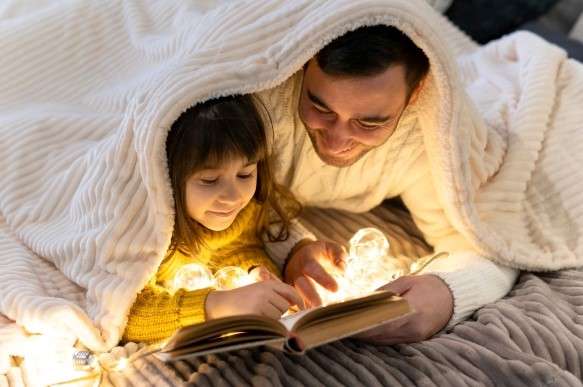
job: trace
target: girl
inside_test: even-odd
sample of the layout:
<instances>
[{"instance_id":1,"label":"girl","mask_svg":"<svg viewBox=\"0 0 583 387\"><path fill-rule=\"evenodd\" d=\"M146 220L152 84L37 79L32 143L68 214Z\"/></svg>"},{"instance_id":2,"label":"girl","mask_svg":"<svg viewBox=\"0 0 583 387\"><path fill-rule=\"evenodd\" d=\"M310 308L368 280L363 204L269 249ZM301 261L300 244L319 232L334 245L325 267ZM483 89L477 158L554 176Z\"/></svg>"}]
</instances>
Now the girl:
<instances>
[{"instance_id":1,"label":"girl","mask_svg":"<svg viewBox=\"0 0 583 387\"><path fill-rule=\"evenodd\" d=\"M153 342L167 338L178 328L210 319L241 314L257 314L278 318L292 305L300 305L302 301L292 287L280 281L278 269L263 250L262 235L268 235L271 241L286 239L290 215L298 212L300 206L273 181L270 166L267 160L267 143L263 121L250 95L219 98L194 106L181 115L171 128L166 145L170 177L175 203L175 226L170 248L156 275L138 296L131 310L124 336L125 341ZM231 290L217 291L212 288L191 291L180 289L173 293L169 287L180 267L193 262L204 264L214 271L226 266L238 266L250 272L263 281ZM278 216L278 234L274 235L267 219L268 212ZM280 203L289 203L285 209Z\"/></svg>"}]
</instances>

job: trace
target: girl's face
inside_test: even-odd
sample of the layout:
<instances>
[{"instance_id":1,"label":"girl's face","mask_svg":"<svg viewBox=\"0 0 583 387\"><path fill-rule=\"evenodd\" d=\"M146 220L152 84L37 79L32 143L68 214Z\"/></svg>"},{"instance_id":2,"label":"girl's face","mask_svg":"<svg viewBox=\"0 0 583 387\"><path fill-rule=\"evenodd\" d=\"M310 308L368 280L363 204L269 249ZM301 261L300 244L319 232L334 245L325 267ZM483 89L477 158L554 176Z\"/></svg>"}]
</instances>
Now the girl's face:
<instances>
[{"instance_id":1,"label":"girl's face","mask_svg":"<svg viewBox=\"0 0 583 387\"><path fill-rule=\"evenodd\" d=\"M216 231L224 230L230 226L238 214L249 202L255 193L257 181L257 162L249 162L246 158L234 157L218 165L209 165L191 175L186 181L186 205L189 216L207 228Z\"/></svg>"}]
</instances>

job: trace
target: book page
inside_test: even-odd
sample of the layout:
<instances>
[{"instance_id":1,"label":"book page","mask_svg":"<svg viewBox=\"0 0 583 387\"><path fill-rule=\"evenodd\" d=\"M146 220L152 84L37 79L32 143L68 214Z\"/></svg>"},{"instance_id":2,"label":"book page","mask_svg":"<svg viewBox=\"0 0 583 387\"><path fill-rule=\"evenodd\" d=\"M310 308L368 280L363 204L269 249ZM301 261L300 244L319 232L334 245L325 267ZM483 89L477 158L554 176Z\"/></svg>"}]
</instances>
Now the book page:
<instances>
[{"instance_id":1,"label":"book page","mask_svg":"<svg viewBox=\"0 0 583 387\"><path fill-rule=\"evenodd\" d=\"M282 325L286 327L287 330L291 332L293 328L297 321L305 315L316 309L322 308L324 307L316 307L318 308L313 308L299 311L289 315L283 317L279 320Z\"/></svg>"},{"instance_id":2,"label":"book page","mask_svg":"<svg viewBox=\"0 0 583 387\"><path fill-rule=\"evenodd\" d=\"M375 291L366 295L327 305L303 310L282 318L280 321L290 332L307 323L310 321L320 319L324 316L331 315L336 315L345 310L353 309L355 307L360 307L366 303L374 302L378 300L391 298L394 294L393 292L385 290L381 290L379 291Z\"/></svg>"},{"instance_id":3,"label":"book page","mask_svg":"<svg viewBox=\"0 0 583 387\"><path fill-rule=\"evenodd\" d=\"M168 352L158 352L154 353L154 356L163 361L172 361L218 353L256 347L262 345L266 345L273 348L281 350L283 347L286 339L281 337L255 335L252 340L241 338L241 340L233 339L218 343L211 343L178 349Z\"/></svg>"},{"instance_id":4,"label":"book page","mask_svg":"<svg viewBox=\"0 0 583 387\"><path fill-rule=\"evenodd\" d=\"M254 315L243 315L212 320L203 323L187 326L180 329L173 335L161 349L161 352L169 353L174 352L176 353L186 351L198 352L198 350L205 350L211 347L229 346L229 344L240 344L244 342L250 343L257 340L264 340L268 337L277 338L285 338L287 335L287 329L277 320L270 319L266 317Z\"/></svg>"},{"instance_id":5,"label":"book page","mask_svg":"<svg viewBox=\"0 0 583 387\"><path fill-rule=\"evenodd\" d=\"M294 342L300 348L299 352L316 346L361 332L404 316L413 311L406 300L388 291L378 291L367 296L300 312L287 318L284 324L291 327L291 336L296 338Z\"/></svg>"}]
</instances>

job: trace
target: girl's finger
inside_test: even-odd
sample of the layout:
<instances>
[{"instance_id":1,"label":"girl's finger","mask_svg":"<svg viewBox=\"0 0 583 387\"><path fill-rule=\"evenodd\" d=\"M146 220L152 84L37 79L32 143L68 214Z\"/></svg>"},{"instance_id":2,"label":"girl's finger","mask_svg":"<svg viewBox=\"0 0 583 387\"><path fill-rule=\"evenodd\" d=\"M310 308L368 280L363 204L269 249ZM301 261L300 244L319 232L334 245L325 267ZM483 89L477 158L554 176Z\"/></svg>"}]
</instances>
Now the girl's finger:
<instances>
[{"instance_id":1,"label":"girl's finger","mask_svg":"<svg viewBox=\"0 0 583 387\"><path fill-rule=\"evenodd\" d=\"M261 311L261 314L265 316L276 320L280 318L283 313L275 306L269 302L265 302L267 303L264 303Z\"/></svg>"},{"instance_id":2,"label":"girl's finger","mask_svg":"<svg viewBox=\"0 0 583 387\"><path fill-rule=\"evenodd\" d=\"M289 285L282 282L277 282L273 281L273 290L282 297L288 302L286 309L291 305L296 305L303 308L303 302L301 298L295 289Z\"/></svg>"},{"instance_id":3,"label":"girl's finger","mask_svg":"<svg viewBox=\"0 0 583 387\"><path fill-rule=\"evenodd\" d=\"M281 313L282 314L284 313L289 309L290 305L289 301L277 293L274 293L269 297L268 302L278 309Z\"/></svg>"}]
</instances>

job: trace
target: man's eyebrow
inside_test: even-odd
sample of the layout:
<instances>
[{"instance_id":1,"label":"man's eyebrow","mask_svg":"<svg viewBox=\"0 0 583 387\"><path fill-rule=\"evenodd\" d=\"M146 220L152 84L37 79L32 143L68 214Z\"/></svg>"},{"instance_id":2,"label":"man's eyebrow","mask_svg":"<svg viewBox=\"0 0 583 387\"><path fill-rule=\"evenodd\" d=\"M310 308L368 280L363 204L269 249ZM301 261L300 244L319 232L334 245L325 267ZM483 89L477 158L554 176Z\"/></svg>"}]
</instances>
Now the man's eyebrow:
<instances>
[{"instance_id":1,"label":"man's eyebrow","mask_svg":"<svg viewBox=\"0 0 583 387\"><path fill-rule=\"evenodd\" d=\"M358 121L367 123L376 124L382 124L387 122L392 119L392 115L388 115L390 116L373 116L367 117L357 118Z\"/></svg>"},{"instance_id":2,"label":"man's eyebrow","mask_svg":"<svg viewBox=\"0 0 583 387\"><path fill-rule=\"evenodd\" d=\"M312 92L308 90L307 93L309 99L314 103L328 110L331 110L319 97L315 96Z\"/></svg>"},{"instance_id":3,"label":"man's eyebrow","mask_svg":"<svg viewBox=\"0 0 583 387\"><path fill-rule=\"evenodd\" d=\"M383 124L387 122L393 118L393 115L386 116L373 116L358 118L355 119L359 121L372 124ZM332 111L322 100L311 92L312 91L307 90L307 94L309 99L314 103L328 110Z\"/></svg>"}]
</instances>

